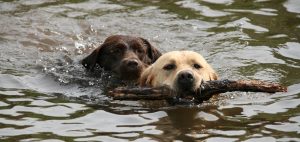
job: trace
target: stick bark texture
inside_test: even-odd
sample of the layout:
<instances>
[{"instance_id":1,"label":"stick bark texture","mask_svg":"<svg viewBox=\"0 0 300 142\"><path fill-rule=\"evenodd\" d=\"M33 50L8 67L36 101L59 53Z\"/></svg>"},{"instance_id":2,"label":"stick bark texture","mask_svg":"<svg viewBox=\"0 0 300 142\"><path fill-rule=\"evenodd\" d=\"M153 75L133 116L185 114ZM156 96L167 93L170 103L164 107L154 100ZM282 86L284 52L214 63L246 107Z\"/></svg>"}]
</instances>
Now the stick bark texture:
<instances>
[{"instance_id":1,"label":"stick bark texture","mask_svg":"<svg viewBox=\"0 0 300 142\"><path fill-rule=\"evenodd\" d=\"M255 80L235 80L237 81L225 79L223 80L218 80L203 82L199 87L199 88L193 95L194 98L201 102L201 101L209 99L213 95L221 93L237 91L250 92L265 92L269 93L282 92L286 92L287 88L278 84ZM111 91L109 91L109 95L114 99L119 100L154 100L171 99L177 96L176 92L173 91L169 88L164 86L156 88L142 87L138 87L134 88L122 87L117 88Z\"/></svg>"}]
</instances>

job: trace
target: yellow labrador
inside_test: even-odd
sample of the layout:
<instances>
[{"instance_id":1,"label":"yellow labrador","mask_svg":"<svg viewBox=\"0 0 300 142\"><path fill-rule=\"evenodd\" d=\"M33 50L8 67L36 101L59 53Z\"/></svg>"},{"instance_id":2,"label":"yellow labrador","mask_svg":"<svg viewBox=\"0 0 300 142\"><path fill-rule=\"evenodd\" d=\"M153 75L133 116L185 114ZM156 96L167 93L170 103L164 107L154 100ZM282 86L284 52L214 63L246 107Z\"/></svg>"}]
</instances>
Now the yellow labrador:
<instances>
[{"instance_id":1,"label":"yellow labrador","mask_svg":"<svg viewBox=\"0 0 300 142\"><path fill-rule=\"evenodd\" d=\"M195 52L191 51L173 51L162 55L157 61L146 69L142 74L139 82L141 86L148 86L153 87L168 86L177 93L182 94L188 94L197 90L201 86L202 81L217 80L218 78L217 74L201 55Z\"/></svg>"}]
</instances>

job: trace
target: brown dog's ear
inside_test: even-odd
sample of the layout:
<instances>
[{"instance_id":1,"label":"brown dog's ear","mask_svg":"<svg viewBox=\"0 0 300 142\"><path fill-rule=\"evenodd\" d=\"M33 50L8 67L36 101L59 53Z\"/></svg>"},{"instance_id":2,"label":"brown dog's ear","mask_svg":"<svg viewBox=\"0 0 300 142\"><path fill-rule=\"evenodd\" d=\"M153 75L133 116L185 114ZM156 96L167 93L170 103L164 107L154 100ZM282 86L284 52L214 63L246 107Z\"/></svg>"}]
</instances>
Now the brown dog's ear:
<instances>
[{"instance_id":1,"label":"brown dog's ear","mask_svg":"<svg viewBox=\"0 0 300 142\"><path fill-rule=\"evenodd\" d=\"M147 47L147 54L150 59L151 59L151 63L153 63L162 55L160 51L157 50L157 48L153 47L148 40L144 39L145 38L140 38L144 43Z\"/></svg>"},{"instance_id":2,"label":"brown dog's ear","mask_svg":"<svg viewBox=\"0 0 300 142\"><path fill-rule=\"evenodd\" d=\"M218 80L219 79L218 75L214 72L211 72L209 75L210 80Z\"/></svg>"},{"instance_id":3,"label":"brown dog's ear","mask_svg":"<svg viewBox=\"0 0 300 142\"><path fill-rule=\"evenodd\" d=\"M103 46L100 46L96 49L89 55L82 60L81 63L84 67L91 71L93 71L94 68L97 62L99 54L100 48Z\"/></svg>"},{"instance_id":4,"label":"brown dog's ear","mask_svg":"<svg viewBox=\"0 0 300 142\"><path fill-rule=\"evenodd\" d=\"M139 85L142 86L151 86L152 82L154 78L154 76L152 74L152 66L149 66L149 67L145 69L141 75L141 77L139 79Z\"/></svg>"}]
</instances>

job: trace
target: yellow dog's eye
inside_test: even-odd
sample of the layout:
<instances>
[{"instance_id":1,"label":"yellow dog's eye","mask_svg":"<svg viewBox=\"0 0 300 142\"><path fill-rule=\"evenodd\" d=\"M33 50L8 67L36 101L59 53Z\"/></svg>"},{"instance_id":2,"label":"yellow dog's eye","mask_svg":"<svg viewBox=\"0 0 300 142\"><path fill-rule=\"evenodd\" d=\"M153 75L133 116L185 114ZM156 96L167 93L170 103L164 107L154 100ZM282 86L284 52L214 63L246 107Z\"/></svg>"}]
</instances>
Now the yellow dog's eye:
<instances>
[{"instance_id":1,"label":"yellow dog's eye","mask_svg":"<svg viewBox=\"0 0 300 142\"><path fill-rule=\"evenodd\" d=\"M201 65L197 64L192 65L195 67L193 68L200 69L201 67Z\"/></svg>"},{"instance_id":2,"label":"yellow dog's eye","mask_svg":"<svg viewBox=\"0 0 300 142\"><path fill-rule=\"evenodd\" d=\"M173 64L168 64L164 66L163 69L166 70L171 70L176 68L177 67Z\"/></svg>"}]
</instances>

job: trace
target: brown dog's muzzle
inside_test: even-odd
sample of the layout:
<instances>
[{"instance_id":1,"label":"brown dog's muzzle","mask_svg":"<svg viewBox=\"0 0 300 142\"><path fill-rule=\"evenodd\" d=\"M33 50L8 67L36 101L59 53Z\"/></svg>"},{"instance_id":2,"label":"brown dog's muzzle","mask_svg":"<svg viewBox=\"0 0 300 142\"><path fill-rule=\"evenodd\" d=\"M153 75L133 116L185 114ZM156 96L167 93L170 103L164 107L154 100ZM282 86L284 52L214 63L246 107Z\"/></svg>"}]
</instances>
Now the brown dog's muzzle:
<instances>
[{"instance_id":1,"label":"brown dog's muzzle","mask_svg":"<svg viewBox=\"0 0 300 142\"><path fill-rule=\"evenodd\" d=\"M128 70L132 70L133 71L138 69L139 65L139 63L137 59L127 59L122 61L122 65L124 65L124 68Z\"/></svg>"},{"instance_id":2,"label":"brown dog's muzzle","mask_svg":"<svg viewBox=\"0 0 300 142\"><path fill-rule=\"evenodd\" d=\"M121 74L120 74L122 79L131 80L133 80L139 78L144 68L143 64L136 59L132 58L128 59L127 57L127 59L123 59L121 62L121 65L119 69Z\"/></svg>"}]
</instances>

